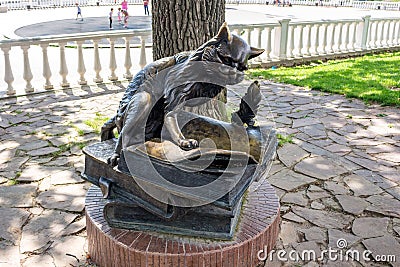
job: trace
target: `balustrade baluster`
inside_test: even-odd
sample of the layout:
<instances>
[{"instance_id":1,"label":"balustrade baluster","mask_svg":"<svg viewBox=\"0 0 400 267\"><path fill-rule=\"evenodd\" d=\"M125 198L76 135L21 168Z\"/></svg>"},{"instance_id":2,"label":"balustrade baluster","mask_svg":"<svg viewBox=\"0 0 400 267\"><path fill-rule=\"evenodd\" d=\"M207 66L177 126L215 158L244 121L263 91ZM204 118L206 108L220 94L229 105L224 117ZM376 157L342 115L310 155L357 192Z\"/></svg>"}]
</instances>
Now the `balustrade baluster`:
<instances>
[{"instance_id":1,"label":"balustrade baluster","mask_svg":"<svg viewBox=\"0 0 400 267\"><path fill-rule=\"evenodd\" d=\"M290 58L294 58L294 52L293 54L294 48L294 35L296 26L295 25L291 25L289 29L290 29L289 35L290 37L289 47L288 56Z\"/></svg>"},{"instance_id":2,"label":"balustrade baluster","mask_svg":"<svg viewBox=\"0 0 400 267\"><path fill-rule=\"evenodd\" d=\"M393 20L393 24L392 37L392 42L391 40L392 46L396 46L398 44L396 38L396 33L397 21L395 20Z\"/></svg>"},{"instance_id":3,"label":"balustrade baluster","mask_svg":"<svg viewBox=\"0 0 400 267\"><path fill-rule=\"evenodd\" d=\"M11 46L4 46L0 49L2 49L4 55L5 69L4 81L7 83L7 94L9 95L13 95L16 93L14 89L13 88L12 84L14 80L14 76L13 75L10 61L9 52L11 48Z\"/></svg>"},{"instance_id":4,"label":"balustrade baluster","mask_svg":"<svg viewBox=\"0 0 400 267\"><path fill-rule=\"evenodd\" d=\"M303 57L302 53L303 45L303 35L304 25L299 25L299 31L298 48L298 57Z\"/></svg>"},{"instance_id":5,"label":"balustrade baluster","mask_svg":"<svg viewBox=\"0 0 400 267\"><path fill-rule=\"evenodd\" d=\"M113 38L109 38L110 50L110 57L109 68L111 73L109 77L109 80L112 81L116 81L118 80L118 76L117 78L115 71L117 67L115 52L115 39Z\"/></svg>"},{"instance_id":6,"label":"balustrade baluster","mask_svg":"<svg viewBox=\"0 0 400 267\"><path fill-rule=\"evenodd\" d=\"M350 49L349 45L350 37L350 23L345 23L346 32L344 46L345 51L348 52Z\"/></svg>"},{"instance_id":7,"label":"balustrade baluster","mask_svg":"<svg viewBox=\"0 0 400 267\"><path fill-rule=\"evenodd\" d=\"M326 48L327 44L327 35L328 35L327 33L329 24L324 24L323 34L322 45L322 54L327 54Z\"/></svg>"},{"instance_id":8,"label":"balustrade baluster","mask_svg":"<svg viewBox=\"0 0 400 267\"><path fill-rule=\"evenodd\" d=\"M131 80L133 76L130 71L130 69L132 66L130 50L130 42L129 37L125 37L125 61L124 66L126 70L125 74L123 76L125 79L130 80Z\"/></svg>"},{"instance_id":9,"label":"balustrade baluster","mask_svg":"<svg viewBox=\"0 0 400 267\"><path fill-rule=\"evenodd\" d=\"M357 29L357 24L355 23L353 23L353 31L351 43L351 49L352 51L356 51L356 45Z\"/></svg>"},{"instance_id":10,"label":"balustrade baluster","mask_svg":"<svg viewBox=\"0 0 400 267\"><path fill-rule=\"evenodd\" d=\"M341 51L342 41L343 25L343 23L340 23L338 24L339 30L337 44L337 51L339 54L342 50Z\"/></svg>"},{"instance_id":11,"label":"balustrade baluster","mask_svg":"<svg viewBox=\"0 0 400 267\"><path fill-rule=\"evenodd\" d=\"M257 47L260 48L262 47L262 33L263 29L260 27L258 27L257 30ZM261 56L254 58L253 60L257 62L262 62L262 60Z\"/></svg>"},{"instance_id":12,"label":"balustrade baluster","mask_svg":"<svg viewBox=\"0 0 400 267\"><path fill-rule=\"evenodd\" d=\"M87 82L84 76L86 70L84 62L83 52L82 49L83 41L77 41L78 55L78 67L77 71L80 76L79 82L78 80L79 85L86 85L87 83Z\"/></svg>"},{"instance_id":13,"label":"balustrade baluster","mask_svg":"<svg viewBox=\"0 0 400 267\"><path fill-rule=\"evenodd\" d=\"M247 42L250 46L251 44L251 37L253 29L252 28L248 28L246 29L247 35Z\"/></svg>"},{"instance_id":14,"label":"balustrade baluster","mask_svg":"<svg viewBox=\"0 0 400 267\"><path fill-rule=\"evenodd\" d=\"M23 51L23 61L24 65L23 78L26 82L25 92L29 93L34 91L34 89L32 86L31 81L33 78L33 76L31 70L29 59L28 49L30 48L30 45L24 45L20 47Z\"/></svg>"},{"instance_id":15,"label":"balustrade baluster","mask_svg":"<svg viewBox=\"0 0 400 267\"><path fill-rule=\"evenodd\" d=\"M266 45L266 52L265 50L266 56L266 61L270 61L271 59L270 55L272 48L272 42L271 38L272 34L271 35L272 29L271 27L267 27L266 30L266 38L267 36Z\"/></svg>"},{"instance_id":16,"label":"balustrade baluster","mask_svg":"<svg viewBox=\"0 0 400 267\"><path fill-rule=\"evenodd\" d=\"M307 56L311 56L310 50L311 46L311 39L312 25L310 24L306 26L308 29L307 36L306 49L306 53L303 55Z\"/></svg>"},{"instance_id":17,"label":"balustrade baluster","mask_svg":"<svg viewBox=\"0 0 400 267\"><path fill-rule=\"evenodd\" d=\"M59 73L62 78L62 80L60 84L63 87L69 87L70 85L67 80L66 78L68 74L68 70L66 61L65 52L65 47L66 43L59 43L60 51L60 69Z\"/></svg>"},{"instance_id":18,"label":"balustrade baluster","mask_svg":"<svg viewBox=\"0 0 400 267\"><path fill-rule=\"evenodd\" d=\"M399 38L400 36L400 21L397 21L397 30L395 36L396 36L395 39L396 40L395 43L397 46L400 42Z\"/></svg>"},{"instance_id":19,"label":"balustrade baluster","mask_svg":"<svg viewBox=\"0 0 400 267\"><path fill-rule=\"evenodd\" d=\"M329 44L329 49L328 53L334 53L334 49L333 48L335 41L335 35L336 25L334 24L330 24L332 25L332 29L331 36Z\"/></svg>"},{"instance_id":20,"label":"balustrade baluster","mask_svg":"<svg viewBox=\"0 0 400 267\"><path fill-rule=\"evenodd\" d=\"M385 42L387 47L391 46L392 42L390 42L390 34L391 22L393 21L389 20L386 22L387 28L385 36Z\"/></svg>"},{"instance_id":21,"label":"balustrade baluster","mask_svg":"<svg viewBox=\"0 0 400 267\"><path fill-rule=\"evenodd\" d=\"M377 41L378 43L378 33L379 23L380 25L379 21L375 21L374 23L375 27L374 44L373 48L377 48L378 46Z\"/></svg>"},{"instance_id":22,"label":"balustrade baluster","mask_svg":"<svg viewBox=\"0 0 400 267\"><path fill-rule=\"evenodd\" d=\"M318 24L316 25L315 26L315 31L316 29L315 36L315 40L314 45L315 51L314 49L314 54L317 55L319 54L318 47L319 49L319 33L320 25Z\"/></svg>"},{"instance_id":23,"label":"balustrade baluster","mask_svg":"<svg viewBox=\"0 0 400 267\"><path fill-rule=\"evenodd\" d=\"M101 66L100 58L99 53L99 48L98 46L99 40L93 40L94 48L94 64L95 78L92 80L97 83L101 83L103 82L103 78L100 76Z\"/></svg>"},{"instance_id":24,"label":"balustrade baluster","mask_svg":"<svg viewBox=\"0 0 400 267\"><path fill-rule=\"evenodd\" d=\"M380 25L381 23L380 39L380 47L385 47L386 45L384 43L385 39L384 38L384 34L385 30L384 32L385 24L386 24L385 21L381 21Z\"/></svg>"},{"instance_id":25,"label":"balustrade baluster","mask_svg":"<svg viewBox=\"0 0 400 267\"><path fill-rule=\"evenodd\" d=\"M140 37L141 41L141 47L140 56L139 65L141 68L142 69L146 66L147 62L146 57L146 49L145 51L146 40L147 36L142 36Z\"/></svg>"},{"instance_id":26,"label":"balustrade baluster","mask_svg":"<svg viewBox=\"0 0 400 267\"><path fill-rule=\"evenodd\" d=\"M48 43L43 43L39 45L42 47L43 63L43 73L42 73L45 80L44 89L49 90L49 89L53 89L53 86L50 81L52 74L49 63L47 50L49 45Z\"/></svg>"}]
</instances>

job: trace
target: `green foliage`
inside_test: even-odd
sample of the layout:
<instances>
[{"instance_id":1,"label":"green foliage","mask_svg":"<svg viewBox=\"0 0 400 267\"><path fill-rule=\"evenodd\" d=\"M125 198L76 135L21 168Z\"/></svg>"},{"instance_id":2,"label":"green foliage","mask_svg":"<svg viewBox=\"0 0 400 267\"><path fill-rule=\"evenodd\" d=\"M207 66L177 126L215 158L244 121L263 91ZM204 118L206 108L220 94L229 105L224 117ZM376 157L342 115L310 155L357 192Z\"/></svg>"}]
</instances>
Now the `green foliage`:
<instances>
[{"instance_id":1,"label":"green foliage","mask_svg":"<svg viewBox=\"0 0 400 267\"><path fill-rule=\"evenodd\" d=\"M95 129L94 130L96 134L100 134L101 127L103 126L103 125L109 118L105 116L98 112L97 111L95 118L88 120L84 121L84 123L93 129Z\"/></svg>"},{"instance_id":2,"label":"green foliage","mask_svg":"<svg viewBox=\"0 0 400 267\"><path fill-rule=\"evenodd\" d=\"M294 143L292 137L293 139L293 134L291 134L287 136L281 134L277 134L278 141L278 145L281 146L282 146L287 143Z\"/></svg>"},{"instance_id":3,"label":"green foliage","mask_svg":"<svg viewBox=\"0 0 400 267\"><path fill-rule=\"evenodd\" d=\"M400 60L400 52L369 55L361 57L342 60L332 60L324 63L293 67L284 67L276 69L258 69L250 70L249 74L254 77L262 77L273 81L291 84L325 92L335 93L344 95L350 98L358 98L363 100L368 103L375 102L385 105L400 106L400 74L399 70Z\"/></svg>"}]
</instances>

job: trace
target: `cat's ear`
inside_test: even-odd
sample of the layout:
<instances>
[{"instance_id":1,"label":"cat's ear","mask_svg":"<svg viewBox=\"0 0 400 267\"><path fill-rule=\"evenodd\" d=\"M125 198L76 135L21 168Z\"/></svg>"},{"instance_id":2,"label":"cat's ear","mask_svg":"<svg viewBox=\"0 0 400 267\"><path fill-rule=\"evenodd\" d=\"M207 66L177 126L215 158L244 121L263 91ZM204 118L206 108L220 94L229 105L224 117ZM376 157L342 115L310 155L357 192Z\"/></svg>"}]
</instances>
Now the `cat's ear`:
<instances>
[{"instance_id":1,"label":"cat's ear","mask_svg":"<svg viewBox=\"0 0 400 267\"><path fill-rule=\"evenodd\" d=\"M224 39L231 43L232 39L232 36L230 32L229 28L226 22L224 22L222 26L221 26L217 35L216 36L217 39L224 40Z\"/></svg>"},{"instance_id":2,"label":"cat's ear","mask_svg":"<svg viewBox=\"0 0 400 267\"><path fill-rule=\"evenodd\" d=\"M250 54L248 59L251 59L256 57L262 54L262 53L266 50L262 49L251 47L251 49Z\"/></svg>"}]
</instances>

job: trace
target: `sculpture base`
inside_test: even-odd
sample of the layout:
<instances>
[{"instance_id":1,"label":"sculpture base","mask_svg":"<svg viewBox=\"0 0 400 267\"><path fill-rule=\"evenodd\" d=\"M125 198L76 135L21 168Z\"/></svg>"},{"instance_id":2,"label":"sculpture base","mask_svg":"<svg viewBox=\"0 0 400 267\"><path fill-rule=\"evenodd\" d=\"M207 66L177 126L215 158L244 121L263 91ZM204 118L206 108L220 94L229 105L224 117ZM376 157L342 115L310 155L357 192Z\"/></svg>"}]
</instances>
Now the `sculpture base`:
<instances>
[{"instance_id":1,"label":"sculpture base","mask_svg":"<svg viewBox=\"0 0 400 267\"><path fill-rule=\"evenodd\" d=\"M152 266L205 266L254 267L260 263L256 253L263 249L262 256L269 252L275 245L279 232L279 201L274 190L265 180L261 185L253 183L250 187L243 205L237 229L231 241L225 241L151 232L127 230L112 228L106 223L103 213L105 202L101 191L97 186L92 186L87 193L86 202L86 215L88 246L90 255L93 261L101 266L133 266L137 267Z\"/></svg>"}]
</instances>

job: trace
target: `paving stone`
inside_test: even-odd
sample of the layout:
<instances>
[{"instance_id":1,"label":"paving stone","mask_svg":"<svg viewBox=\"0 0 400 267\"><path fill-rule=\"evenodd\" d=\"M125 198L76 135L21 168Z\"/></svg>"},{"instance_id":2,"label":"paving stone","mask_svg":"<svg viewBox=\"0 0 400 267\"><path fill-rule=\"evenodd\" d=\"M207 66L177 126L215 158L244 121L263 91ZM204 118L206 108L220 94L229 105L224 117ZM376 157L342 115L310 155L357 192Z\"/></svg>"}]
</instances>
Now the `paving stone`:
<instances>
[{"instance_id":1,"label":"paving stone","mask_svg":"<svg viewBox=\"0 0 400 267\"><path fill-rule=\"evenodd\" d=\"M383 191L379 187L362 177L358 175L352 174L353 175L346 176L343 180L349 188L350 188L352 192L353 190L354 196L368 196L382 193Z\"/></svg>"},{"instance_id":2,"label":"paving stone","mask_svg":"<svg viewBox=\"0 0 400 267\"><path fill-rule=\"evenodd\" d=\"M289 244L298 242L298 234L296 229L298 226L298 224L290 222L284 221L281 223L281 227L279 237L280 237L282 241L284 246L286 246Z\"/></svg>"},{"instance_id":3,"label":"paving stone","mask_svg":"<svg viewBox=\"0 0 400 267\"><path fill-rule=\"evenodd\" d=\"M0 240L0 266L3 267L20 267L20 259L19 248L18 246L14 246L10 244L6 241Z\"/></svg>"},{"instance_id":4,"label":"paving stone","mask_svg":"<svg viewBox=\"0 0 400 267\"><path fill-rule=\"evenodd\" d=\"M343 209L343 210L347 212L355 215L359 215L363 213L363 212L369 205L369 203L363 199L357 197L346 195L336 195L336 197Z\"/></svg>"},{"instance_id":5,"label":"paving stone","mask_svg":"<svg viewBox=\"0 0 400 267\"><path fill-rule=\"evenodd\" d=\"M400 148L398 152L392 152L376 154L375 157L385 160L390 161L396 163L400 163Z\"/></svg>"},{"instance_id":6,"label":"paving stone","mask_svg":"<svg viewBox=\"0 0 400 267\"><path fill-rule=\"evenodd\" d=\"M277 154L279 158L279 159L285 166L290 167L291 167L296 163L300 161L304 158L310 155L309 154L309 153L302 149L302 148L295 144L286 143L286 144L277 150Z\"/></svg>"},{"instance_id":7,"label":"paving stone","mask_svg":"<svg viewBox=\"0 0 400 267\"><path fill-rule=\"evenodd\" d=\"M329 228L327 229L333 228L342 229L348 225L349 225L353 218L350 216L335 212L330 212L310 209L306 208L298 207L293 207L292 210L294 213L308 221L320 227Z\"/></svg>"},{"instance_id":8,"label":"paving stone","mask_svg":"<svg viewBox=\"0 0 400 267\"><path fill-rule=\"evenodd\" d=\"M6 149L2 151L0 151L0 163L5 163L11 160L15 155L16 149Z\"/></svg>"},{"instance_id":9,"label":"paving stone","mask_svg":"<svg viewBox=\"0 0 400 267\"><path fill-rule=\"evenodd\" d=\"M327 208L332 210L339 211L341 212L342 210L341 206L331 197L327 197L329 198L323 198L319 200L327 207Z\"/></svg>"},{"instance_id":10,"label":"paving stone","mask_svg":"<svg viewBox=\"0 0 400 267\"><path fill-rule=\"evenodd\" d=\"M287 191L291 191L300 187L314 182L316 180L314 179L294 172L290 170L285 169L268 178L268 181L270 184L285 190Z\"/></svg>"},{"instance_id":11,"label":"paving stone","mask_svg":"<svg viewBox=\"0 0 400 267\"><path fill-rule=\"evenodd\" d=\"M340 128L344 127L347 123L347 120L346 120L342 118L337 118L339 117L329 115L329 116L320 119L320 120L324 125L326 128L331 129L336 128Z\"/></svg>"},{"instance_id":12,"label":"paving stone","mask_svg":"<svg viewBox=\"0 0 400 267\"><path fill-rule=\"evenodd\" d=\"M3 172L15 172L19 171L22 165L26 163L29 159L29 157L15 157L6 163L0 164L0 168L2 171Z\"/></svg>"},{"instance_id":13,"label":"paving stone","mask_svg":"<svg viewBox=\"0 0 400 267\"><path fill-rule=\"evenodd\" d=\"M352 228L352 232L358 236L365 238L369 238L382 236L388 233L387 228L388 230L389 222L390 222L389 218L364 217L360 218L356 218L353 223Z\"/></svg>"},{"instance_id":14,"label":"paving stone","mask_svg":"<svg viewBox=\"0 0 400 267\"><path fill-rule=\"evenodd\" d=\"M86 226L86 218L84 215L83 217L67 226L67 227L62 233L63 236L66 236L75 234L84 230Z\"/></svg>"},{"instance_id":15,"label":"paving stone","mask_svg":"<svg viewBox=\"0 0 400 267\"><path fill-rule=\"evenodd\" d=\"M333 132L328 132L328 137L333 141L339 144L344 145L348 145L348 143L347 139L343 136Z\"/></svg>"},{"instance_id":16,"label":"paving stone","mask_svg":"<svg viewBox=\"0 0 400 267\"><path fill-rule=\"evenodd\" d=\"M37 141L25 143L25 144L19 147L19 149L27 151L36 150L49 146L49 143L47 141L41 140L37 140Z\"/></svg>"},{"instance_id":17,"label":"paving stone","mask_svg":"<svg viewBox=\"0 0 400 267\"><path fill-rule=\"evenodd\" d=\"M328 232L329 243L329 247L333 248L348 249L353 245L359 241L361 240L361 238L352 234L347 233L340 230L334 229L329 229ZM345 242L344 243L340 243L341 239L343 240L344 238Z\"/></svg>"},{"instance_id":18,"label":"paving stone","mask_svg":"<svg viewBox=\"0 0 400 267\"><path fill-rule=\"evenodd\" d=\"M368 170L365 169L362 169L354 171L354 173L364 178L370 182L378 186L383 189L386 189L394 187L398 185L397 183L389 180L383 177L375 172Z\"/></svg>"},{"instance_id":19,"label":"paving stone","mask_svg":"<svg viewBox=\"0 0 400 267\"><path fill-rule=\"evenodd\" d=\"M321 210L325 209L326 208L325 205L324 205L321 203L317 201L312 201L311 206L312 209Z\"/></svg>"},{"instance_id":20,"label":"paving stone","mask_svg":"<svg viewBox=\"0 0 400 267\"><path fill-rule=\"evenodd\" d=\"M326 229L314 226L311 227L306 229L300 229L300 232L304 233L306 241L313 241L326 242L327 237L326 236Z\"/></svg>"},{"instance_id":21,"label":"paving stone","mask_svg":"<svg viewBox=\"0 0 400 267\"><path fill-rule=\"evenodd\" d=\"M304 241L306 242L302 242L295 245L294 248L298 253L303 254L304 251L311 251L315 252L316 255L321 255L321 247L319 243L320 242L312 241Z\"/></svg>"},{"instance_id":22,"label":"paving stone","mask_svg":"<svg viewBox=\"0 0 400 267\"><path fill-rule=\"evenodd\" d=\"M312 118L308 117L305 118L295 119L294 118L292 127L295 128L297 128L311 125L318 124L320 123L319 119Z\"/></svg>"},{"instance_id":23,"label":"paving stone","mask_svg":"<svg viewBox=\"0 0 400 267\"><path fill-rule=\"evenodd\" d=\"M49 190L39 194L36 199L38 203L42 206L47 209L55 209L69 211L77 212L81 212L84 208L84 201L86 192L85 185L81 184L73 184L75 185L59 186L52 186Z\"/></svg>"},{"instance_id":24,"label":"paving stone","mask_svg":"<svg viewBox=\"0 0 400 267\"><path fill-rule=\"evenodd\" d=\"M0 207L17 208L27 208L33 206L33 198L36 193L37 185L35 184L20 184L22 185L2 186L0 188Z\"/></svg>"},{"instance_id":25,"label":"paving stone","mask_svg":"<svg viewBox=\"0 0 400 267\"><path fill-rule=\"evenodd\" d=\"M55 210L46 210L39 216L34 216L23 229L22 236L20 244L20 249L21 253L32 252L38 250L42 248L46 248L59 236L66 226L70 224L76 217L76 215Z\"/></svg>"},{"instance_id":26,"label":"paving stone","mask_svg":"<svg viewBox=\"0 0 400 267\"><path fill-rule=\"evenodd\" d=\"M395 255L396 259L400 259L400 245L398 241L393 237L388 235L386 236L378 237L369 239L362 241L366 248L371 251L373 256L375 257L378 255ZM400 262L396 261L397 262L390 262L393 267L397 267L400 266Z\"/></svg>"},{"instance_id":27,"label":"paving stone","mask_svg":"<svg viewBox=\"0 0 400 267\"><path fill-rule=\"evenodd\" d=\"M307 126L299 128L302 132L313 138L323 138L327 136L324 126L321 124L315 124L313 125Z\"/></svg>"},{"instance_id":28,"label":"paving stone","mask_svg":"<svg viewBox=\"0 0 400 267\"><path fill-rule=\"evenodd\" d=\"M326 181L324 184L324 188L332 193L336 195L341 194L347 194L349 191L346 187L342 185L337 183L337 182L330 181Z\"/></svg>"},{"instance_id":29,"label":"paving stone","mask_svg":"<svg viewBox=\"0 0 400 267\"><path fill-rule=\"evenodd\" d=\"M369 147L366 149L366 153L371 154L381 153L385 153L397 151L398 153L400 150L400 148L393 145L392 145L385 144L376 146L372 147Z\"/></svg>"},{"instance_id":30,"label":"paving stone","mask_svg":"<svg viewBox=\"0 0 400 267\"><path fill-rule=\"evenodd\" d=\"M304 197L305 192L303 191L299 191L301 192L296 192L294 193L290 192L286 194L281 198L281 202L284 203L295 204L301 206L305 206L308 204L308 200Z\"/></svg>"},{"instance_id":31,"label":"paving stone","mask_svg":"<svg viewBox=\"0 0 400 267\"><path fill-rule=\"evenodd\" d=\"M294 170L297 172L319 179L323 180L327 180L332 177L337 176L348 171L330 160L317 156L319 157L308 158L303 160L297 164L295 166Z\"/></svg>"},{"instance_id":32,"label":"paving stone","mask_svg":"<svg viewBox=\"0 0 400 267\"><path fill-rule=\"evenodd\" d=\"M339 144L333 144L326 147L324 148L327 150L334 153L344 155L352 151L350 147Z\"/></svg>"},{"instance_id":33,"label":"paving stone","mask_svg":"<svg viewBox=\"0 0 400 267\"><path fill-rule=\"evenodd\" d=\"M56 167L52 167L41 165L34 164L36 165L30 165L24 169L22 171L21 176L17 178L17 180L23 182L27 182L38 181L53 174L61 171L67 168Z\"/></svg>"},{"instance_id":34,"label":"paving stone","mask_svg":"<svg viewBox=\"0 0 400 267\"><path fill-rule=\"evenodd\" d=\"M59 151L59 148L53 147L44 147L39 149L28 151L27 154L31 156L42 156L54 153Z\"/></svg>"},{"instance_id":35,"label":"paving stone","mask_svg":"<svg viewBox=\"0 0 400 267\"><path fill-rule=\"evenodd\" d=\"M53 185L72 184L77 183L81 183L85 181L75 172L75 169L71 169L73 168L66 170L52 174L51 177L51 184Z\"/></svg>"},{"instance_id":36,"label":"paving stone","mask_svg":"<svg viewBox=\"0 0 400 267\"><path fill-rule=\"evenodd\" d=\"M282 216L283 220L284 219L298 223L302 223L306 222L303 218L297 215L292 212L290 212Z\"/></svg>"},{"instance_id":37,"label":"paving stone","mask_svg":"<svg viewBox=\"0 0 400 267\"><path fill-rule=\"evenodd\" d=\"M22 209L12 208L8 208L0 207L0 213L2 217L0 221L0 241L5 240L9 241L14 245L18 245L21 234L21 229L29 217L30 213ZM0 265L1 263L1 257L0 259Z\"/></svg>"},{"instance_id":38,"label":"paving stone","mask_svg":"<svg viewBox=\"0 0 400 267\"><path fill-rule=\"evenodd\" d=\"M50 255L44 254L46 255L40 254L42 255L34 255L29 257L23 262L22 267L54 267L53 259Z\"/></svg>"},{"instance_id":39,"label":"paving stone","mask_svg":"<svg viewBox=\"0 0 400 267\"><path fill-rule=\"evenodd\" d=\"M86 253L84 249L86 241L85 237L77 236L70 236L61 238L54 243L49 252L52 256L54 258L54 262L56 266L77 266L86 261Z\"/></svg>"},{"instance_id":40,"label":"paving stone","mask_svg":"<svg viewBox=\"0 0 400 267\"><path fill-rule=\"evenodd\" d=\"M379 213L381 214L395 217L400 218L400 201L391 197L385 196L375 195L367 198L366 200L372 204L367 208L367 210Z\"/></svg>"}]
</instances>

